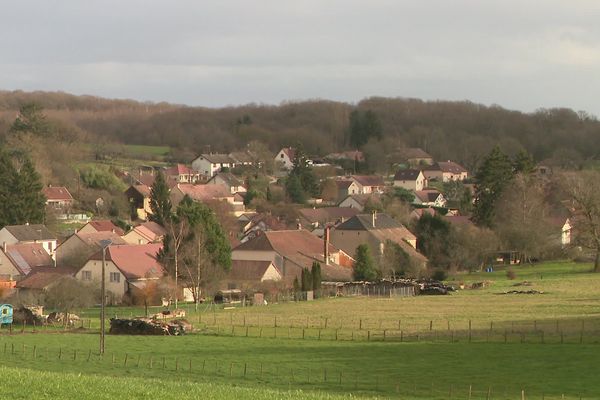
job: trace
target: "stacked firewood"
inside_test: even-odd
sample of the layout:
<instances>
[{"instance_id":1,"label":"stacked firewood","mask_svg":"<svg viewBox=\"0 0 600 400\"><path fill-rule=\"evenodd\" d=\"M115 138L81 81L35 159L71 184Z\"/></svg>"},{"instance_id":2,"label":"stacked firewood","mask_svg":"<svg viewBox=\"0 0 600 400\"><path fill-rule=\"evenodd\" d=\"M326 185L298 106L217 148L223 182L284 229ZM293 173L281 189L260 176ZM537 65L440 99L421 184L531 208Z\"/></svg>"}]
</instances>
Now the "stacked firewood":
<instances>
[{"instance_id":1,"label":"stacked firewood","mask_svg":"<svg viewBox=\"0 0 600 400\"><path fill-rule=\"evenodd\" d=\"M152 319L145 318L123 319L112 318L110 321L110 327L109 334L116 334L139 335L170 335L175 336L182 335L191 330L191 326L186 320L159 321Z\"/></svg>"}]
</instances>

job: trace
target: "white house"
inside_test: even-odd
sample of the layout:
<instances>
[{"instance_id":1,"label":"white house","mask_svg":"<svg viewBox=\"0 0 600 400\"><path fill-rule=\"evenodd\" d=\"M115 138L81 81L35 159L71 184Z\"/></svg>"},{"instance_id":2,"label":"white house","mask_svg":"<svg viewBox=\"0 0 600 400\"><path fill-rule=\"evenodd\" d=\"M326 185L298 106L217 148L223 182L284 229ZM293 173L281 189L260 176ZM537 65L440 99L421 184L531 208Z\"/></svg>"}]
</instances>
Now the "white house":
<instances>
[{"instance_id":1,"label":"white house","mask_svg":"<svg viewBox=\"0 0 600 400\"><path fill-rule=\"evenodd\" d=\"M293 166L293 162L295 157L295 149L291 147L285 147L280 150L275 157L275 162L281 164L284 169L291 170Z\"/></svg>"},{"instance_id":2,"label":"white house","mask_svg":"<svg viewBox=\"0 0 600 400\"><path fill-rule=\"evenodd\" d=\"M445 207L447 203L445 198L442 193L437 190L433 189L424 189L426 190L415 191L415 197L413 203L420 205L438 207Z\"/></svg>"},{"instance_id":3,"label":"white house","mask_svg":"<svg viewBox=\"0 0 600 400\"><path fill-rule=\"evenodd\" d=\"M218 172L225 168L234 168L236 165L236 161L226 154L202 154L192 161L192 169L199 172L201 174L210 177L214 176Z\"/></svg>"}]
</instances>

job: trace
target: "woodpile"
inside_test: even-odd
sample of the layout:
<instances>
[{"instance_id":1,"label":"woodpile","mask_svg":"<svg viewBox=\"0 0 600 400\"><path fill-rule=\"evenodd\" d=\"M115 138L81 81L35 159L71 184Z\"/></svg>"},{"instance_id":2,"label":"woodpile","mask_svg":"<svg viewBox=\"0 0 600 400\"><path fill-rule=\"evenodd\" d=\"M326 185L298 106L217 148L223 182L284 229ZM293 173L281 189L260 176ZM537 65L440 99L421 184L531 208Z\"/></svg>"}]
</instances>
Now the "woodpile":
<instances>
[{"instance_id":1,"label":"woodpile","mask_svg":"<svg viewBox=\"0 0 600 400\"><path fill-rule=\"evenodd\" d=\"M144 335L162 335L175 336L182 335L191 330L191 324L185 320L173 320L168 322L145 318L125 319L121 319L111 318L109 334Z\"/></svg>"}]
</instances>

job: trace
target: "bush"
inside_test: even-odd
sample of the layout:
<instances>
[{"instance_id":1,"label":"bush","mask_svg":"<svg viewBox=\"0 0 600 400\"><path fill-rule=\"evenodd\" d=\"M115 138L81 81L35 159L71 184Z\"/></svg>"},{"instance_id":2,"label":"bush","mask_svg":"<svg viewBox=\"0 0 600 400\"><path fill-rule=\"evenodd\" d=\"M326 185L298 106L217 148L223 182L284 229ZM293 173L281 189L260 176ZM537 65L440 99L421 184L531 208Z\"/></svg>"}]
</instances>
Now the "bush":
<instances>
[{"instance_id":1,"label":"bush","mask_svg":"<svg viewBox=\"0 0 600 400\"><path fill-rule=\"evenodd\" d=\"M431 275L431 278L438 281L443 281L447 279L448 275L447 271L446 271L442 269L437 269L433 271Z\"/></svg>"},{"instance_id":2,"label":"bush","mask_svg":"<svg viewBox=\"0 0 600 400\"><path fill-rule=\"evenodd\" d=\"M516 279L516 274L512 268L508 268L506 272L507 279L512 280Z\"/></svg>"}]
</instances>

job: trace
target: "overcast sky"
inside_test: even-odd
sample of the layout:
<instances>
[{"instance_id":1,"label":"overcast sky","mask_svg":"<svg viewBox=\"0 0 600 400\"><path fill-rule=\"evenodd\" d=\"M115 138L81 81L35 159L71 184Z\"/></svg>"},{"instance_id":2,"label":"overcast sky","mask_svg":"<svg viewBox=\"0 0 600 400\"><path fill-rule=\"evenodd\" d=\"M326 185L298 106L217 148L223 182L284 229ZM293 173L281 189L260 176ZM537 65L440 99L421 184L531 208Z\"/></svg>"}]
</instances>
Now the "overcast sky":
<instances>
[{"instance_id":1,"label":"overcast sky","mask_svg":"<svg viewBox=\"0 0 600 400\"><path fill-rule=\"evenodd\" d=\"M209 106L235 105L252 102L277 104L282 101L318 98L355 102L369 96L412 97L427 99L467 100L527 111L542 107L568 107L600 115L600 1L596 0L411 0L337 0L263 1L241 0L140 1L46 0L0 0L0 90L60 90L72 93Z\"/></svg>"}]
</instances>

